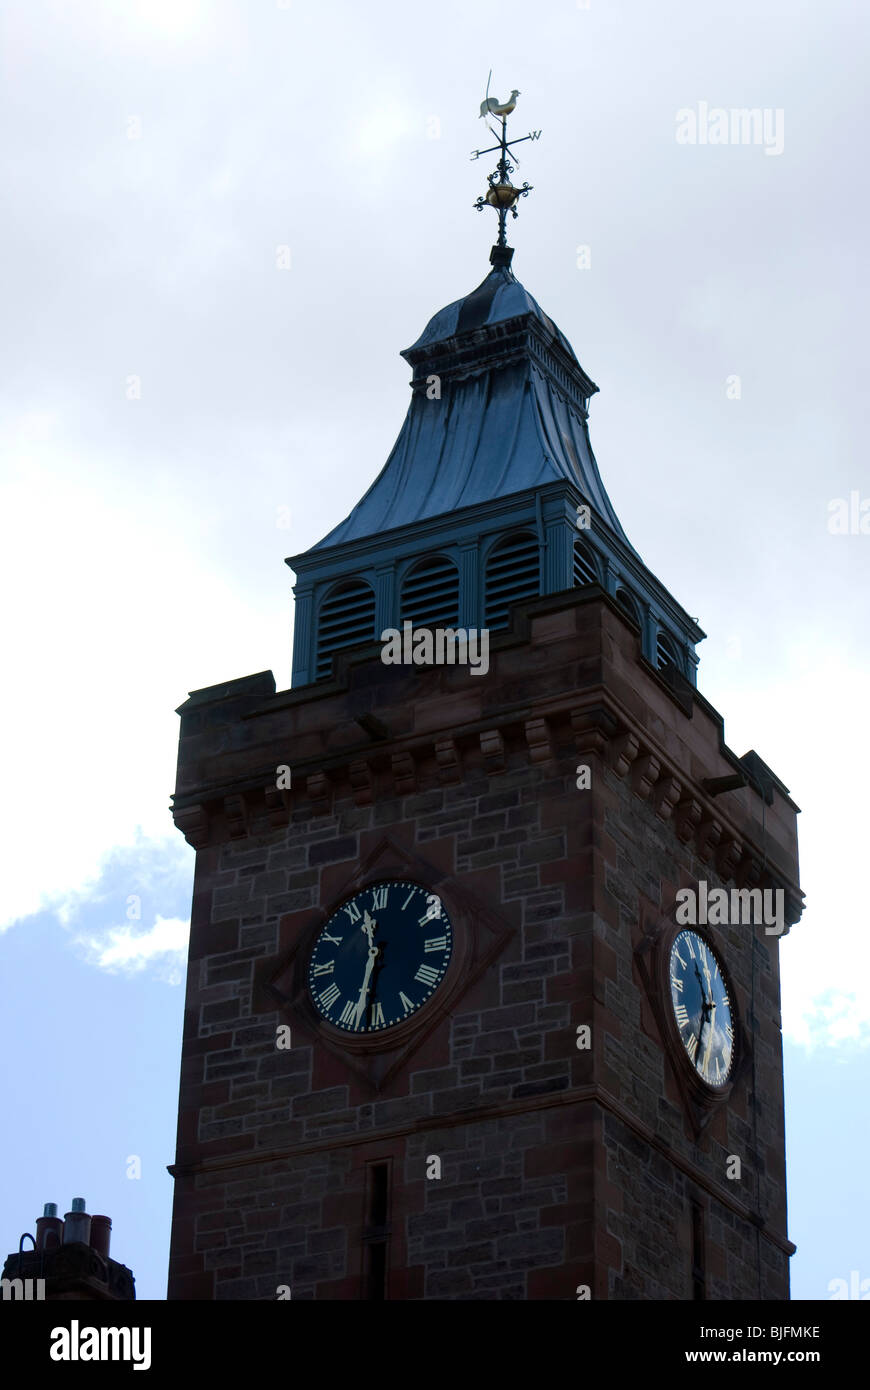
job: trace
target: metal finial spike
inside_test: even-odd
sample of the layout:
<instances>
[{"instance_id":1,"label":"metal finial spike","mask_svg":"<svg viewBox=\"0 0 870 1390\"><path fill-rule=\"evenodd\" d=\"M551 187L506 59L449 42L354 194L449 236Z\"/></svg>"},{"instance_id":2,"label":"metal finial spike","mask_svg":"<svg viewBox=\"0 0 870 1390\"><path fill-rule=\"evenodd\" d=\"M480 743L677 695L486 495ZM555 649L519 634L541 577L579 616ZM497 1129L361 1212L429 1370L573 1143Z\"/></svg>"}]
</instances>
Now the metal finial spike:
<instances>
[{"instance_id":1,"label":"metal finial spike","mask_svg":"<svg viewBox=\"0 0 870 1390\"><path fill-rule=\"evenodd\" d=\"M508 101L500 102L497 98L489 96L489 84L492 74L490 70L485 98L480 107L480 118L497 117L501 122L501 132L500 136L493 131L487 118L487 127L499 143L486 150L474 150L470 158L477 159L483 154L497 150L501 153L495 171L488 176L489 191L473 205L478 211L489 205L498 212L499 224L497 247L492 249L507 249L506 234L506 219L509 211L515 219L518 214L515 206L519 197L526 196L533 188L526 181L520 189L510 183L510 175L516 170L508 152L519 163L511 146L527 139L537 140L542 132L536 131L515 140L507 139L507 117L514 111L520 91L514 88ZM492 264L510 264L508 260L499 259Z\"/></svg>"}]
</instances>

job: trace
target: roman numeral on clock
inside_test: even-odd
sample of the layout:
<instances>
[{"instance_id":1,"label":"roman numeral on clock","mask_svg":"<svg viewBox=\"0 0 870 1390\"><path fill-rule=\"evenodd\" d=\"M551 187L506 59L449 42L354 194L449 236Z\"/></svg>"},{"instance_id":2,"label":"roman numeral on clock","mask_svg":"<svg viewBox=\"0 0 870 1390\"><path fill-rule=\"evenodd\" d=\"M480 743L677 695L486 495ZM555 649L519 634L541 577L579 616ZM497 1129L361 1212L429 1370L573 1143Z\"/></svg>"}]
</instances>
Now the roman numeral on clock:
<instances>
[{"instance_id":1,"label":"roman numeral on clock","mask_svg":"<svg viewBox=\"0 0 870 1390\"><path fill-rule=\"evenodd\" d=\"M406 1014L410 1012L414 1007L413 1003L401 990L399 993L399 998L402 1004L404 1013Z\"/></svg>"},{"instance_id":2,"label":"roman numeral on clock","mask_svg":"<svg viewBox=\"0 0 870 1390\"><path fill-rule=\"evenodd\" d=\"M681 1028L688 1025L690 1020L686 1006L679 1004L675 1006L675 1014L679 1028Z\"/></svg>"},{"instance_id":3,"label":"roman numeral on clock","mask_svg":"<svg viewBox=\"0 0 870 1390\"><path fill-rule=\"evenodd\" d=\"M331 960L323 964L314 964L313 971L314 976L333 973L335 961Z\"/></svg>"},{"instance_id":4,"label":"roman numeral on clock","mask_svg":"<svg viewBox=\"0 0 870 1390\"><path fill-rule=\"evenodd\" d=\"M341 938L331 936L328 932L324 931L323 936L323 941L327 941L337 945L341 944Z\"/></svg>"},{"instance_id":5,"label":"roman numeral on clock","mask_svg":"<svg viewBox=\"0 0 870 1390\"><path fill-rule=\"evenodd\" d=\"M673 988L682 993L684 986L682 980L675 976L671 976L671 983Z\"/></svg>"},{"instance_id":6,"label":"roman numeral on clock","mask_svg":"<svg viewBox=\"0 0 870 1390\"><path fill-rule=\"evenodd\" d=\"M389 888L387 885L372 890L373 896L373 910L385 909L387 906L387 900Z\"/></svg>"},{"instance_id":7,"label":"roman numeral on clock","mask_svg":"<svg viewBox=\"0 0 870 1390\"><path fill-rule=\"evenodd\" d=\"M356 1003L350 998L346 1003L340 1017L340 1023L348 1024L353 1021L356 1011Z\"/></svg>"},{"instance_id":8,"label":"roman numeral on clock","mask_svg":"<svg viewBox=\"0 0 870 1390\"><path fill-rule=\"evenodd\" d=\"M426 952L437 951L446 951L447 947L447 940L446 935L438 938L431 938L426 940L424 944L424 949Z\"/></svg>"},{"instance_id":9,"label":"roman numeral on clock","mask_svg":"<svg viewBox=\"0 0 870 1390\"><path fill-rule=\"evenodd\" d=\"M414 977L414 979L428 985L432 985L439 979L439 972L435 969L422 963Z\"/></svg>"},{"instance_id":10,"label":"roman numeral on clock","mask_svg":"<svg viewBox=\"0 0 870 1390\"><path fill-rule=\"evenodd\" d=\"M358 907L355 902L351 901L342 910L348 913L351 922L354 923L360 921L362 915Z\"/></svg>"},{"instance_id":11,"label":"roman numeral on clock","mask_svg":"<svg viewBox=\"0 0 870 1390\"><path fill-rule=\"evenodd\" d=\"M319 996L321 1006L328 1011L332 1005L340 996L340 991L337 985L333 982L326 991Z\"/></svg>"},{"instance_id":12,"label":"roman numeral on clock","mask_svg":"<svg viewBox=\"0 0 870 1390\"><path fill-rule=\"evenodd\" d=\"M373 1026L383 1025L385 1020L384 1019L383 1007L381 1003L377 1002L373 1005L372 1022Z\"/></svg>"},{"instance_id":13,"label":"roman numeral on clock","mask_svg":"<svg viewBox=\"0 0 870 1390\"><path fill-rule=\"evenodd\" d=\"M698 1048L698 1038L694 1034L691 1035L686 1044L687 1050L690 1058L694 1063Z\"/></svg>"}]
</instances>

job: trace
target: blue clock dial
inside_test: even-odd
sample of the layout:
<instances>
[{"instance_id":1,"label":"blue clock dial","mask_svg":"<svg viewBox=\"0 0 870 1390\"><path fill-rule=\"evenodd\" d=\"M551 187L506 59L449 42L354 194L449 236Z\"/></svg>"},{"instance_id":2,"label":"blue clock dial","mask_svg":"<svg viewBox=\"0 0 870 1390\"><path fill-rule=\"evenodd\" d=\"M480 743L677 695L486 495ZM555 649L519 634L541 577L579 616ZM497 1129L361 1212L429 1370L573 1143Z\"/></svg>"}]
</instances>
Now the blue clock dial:
<instances>
[{"instance_id":1,"label":"blue clock dial","mask_svg":"<svg viewBox=\"0 0 870 1390\"><path fill-rule=\"evenodd\" d=\"M410 882L390 880L368 886L339 907L321 930L314 945L308 969L308 985L314 1007L321 1016L336 1027L351 1033L372 1033L398 1025L422 1007L436 991L448 970L453 948L452 927L441 899L424 887Z\"/></svg>"},{"instance_id":2,"label":"blue clock dial","mask_svg":"<svg viewBox=\"0 0 870 1390\"><path fill-rule=\"evenodd\" d=\"M728 990L717 956L708 943L694 931L685 930L678 934L671 947L669 964L671 999L675 1019L683 1045L696 1072L709 1085L715 1088L725 1085L732 1071L734 1052L734 1022Z\"/></svg>"}]
</instances>

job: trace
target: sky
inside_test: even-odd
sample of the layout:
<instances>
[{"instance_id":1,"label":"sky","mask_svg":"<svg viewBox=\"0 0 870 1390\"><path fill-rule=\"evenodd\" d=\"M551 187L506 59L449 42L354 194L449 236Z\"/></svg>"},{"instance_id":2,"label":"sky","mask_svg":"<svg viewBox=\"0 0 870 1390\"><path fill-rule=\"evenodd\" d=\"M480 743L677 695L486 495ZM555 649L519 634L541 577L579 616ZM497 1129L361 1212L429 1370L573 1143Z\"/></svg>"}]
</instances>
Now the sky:
<instances>
[{"instance_id":1,"label":"sky","mask_svg":"<svg viewBox=\"0 0 870 1390\"><path fill-rule=\"evenodd\" d=\"M793 1298L828 1298L833 1279L870 1279L870 1211L864 1195L870 1019L865 788L870 777L870 474L865 443L868 193L863 167L870 12L856 0L667 0L442 2L434 8L294 0L7 0L0 14L0 170L6 205L0 236L0 522L5 644L0 1002L7 1065L0 1081L6 1137L0 1156L0 1244L10 1252L50 1199L64 1212L75 1195L114 1218L113 1255L134 1269L139 1298L165 1297L192 853L170 820L180 705L190 690L267 668L290 686L293 578L283 559L312 545L345 516L386 462L409 401L406 348L437 309L472 290L486 275L496 218L473 210L491 165L468 157L486 142L479 101L521 90L511 128L542 131L520 150L519 179L535 187L509 231L516 275L563 331L601 392L591 401L590 432L604 482L633 546L709 636L700 648L699 689L724 716L726 741L738 755L754 747L797 801L805 914L781 944ZM761 112L756 143L726 114L745 107Z\"/></svg>"}]
</instances>

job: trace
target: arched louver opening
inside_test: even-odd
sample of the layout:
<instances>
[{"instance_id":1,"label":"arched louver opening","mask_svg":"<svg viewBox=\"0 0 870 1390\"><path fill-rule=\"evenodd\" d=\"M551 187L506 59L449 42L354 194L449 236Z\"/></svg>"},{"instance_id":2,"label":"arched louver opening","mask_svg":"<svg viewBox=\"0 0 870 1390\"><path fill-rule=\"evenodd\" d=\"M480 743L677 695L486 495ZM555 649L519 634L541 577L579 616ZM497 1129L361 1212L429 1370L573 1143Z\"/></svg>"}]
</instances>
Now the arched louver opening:
<instances>
[{"instance_id":1,"label":"arched louver opening","mask_svg":"<svg viewBox=\"0 0 870 1390\"><path fill-rule=\"evenodd\" d=\"M538 596L540 591L539 568L539 550L537 538L532 533L524 532L511 535L498 542L490 552L486 563L485 584L485 627L493 630L508 627L511 604L523 599Z\"/></svg>"},{"instance_id":2,"label":"arched louver opening","mask_svg":"<svg viewBox=\"0 0 870 1390\"><path fill-rule=\"evenodd\" d=\"M319 610L316 679L331 675L333 653L339 649L375 640L375 595L370 586L363 581L355 580L341 584L330 592L323 601Z\"/></svg>"},{"instance_id":3,"label":"arched louver opening","mask_svg":"<svg viewBox=\"0 0 870 1390\"><path fill-rule=\"evenodd\" d=\"M456 628L459 622L459 576L457 566L445 556L431 556L414 565L405 578L402 586L400 610L400 623L410 620L415 626L430 627L438 626Z\"/></svg>"},{"instance_id":4,"label":"arched louver opening","mask_svg":"<svg viewBox=\"0 0 870 1390\"><path fill-rule=\"evenodd\" d=\"M656 664L659 671L680 670L675 646L670 637L660 630L657 635L656 648Z\"/></svg>"},{"instance_id":5,"label":"arched louver opening","mask_svg":"<svg viewBox=\"0 0 870 1390\"><path fill-rule=\"evenodd\" d=\"M578 540L574 546L573 581L575 587L582 587L600 582L596 561L589 546Z\"/></svg>"},{"instance_id":6,"label":"arched louver opening","mask_svg":"<svg viewBox=\"0 0 870 1390\"><path fill-rule=\"evenodd\" d=\"M618 587L615 593L615 598L617 602L635 623L640 627L640 617L636 602L628 591L623 587Z\"/></svg>"}]
</instances>

